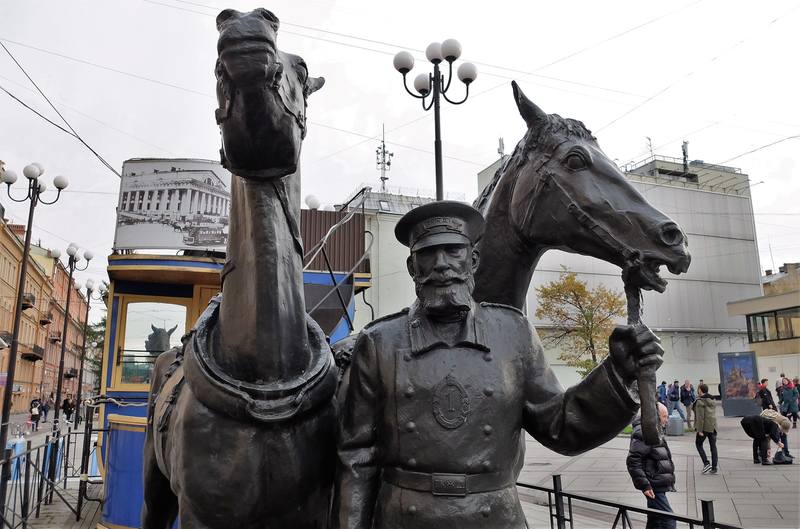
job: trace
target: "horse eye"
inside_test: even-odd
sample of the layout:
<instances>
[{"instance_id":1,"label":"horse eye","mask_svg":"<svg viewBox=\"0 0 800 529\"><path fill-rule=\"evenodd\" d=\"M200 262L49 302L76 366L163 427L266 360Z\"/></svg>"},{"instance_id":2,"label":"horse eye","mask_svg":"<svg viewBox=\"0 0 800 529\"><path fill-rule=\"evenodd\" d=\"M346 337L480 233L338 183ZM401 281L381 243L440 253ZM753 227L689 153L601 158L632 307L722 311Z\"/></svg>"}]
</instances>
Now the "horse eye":
<instances>
[{"instance_id":1,"label":"horse eye","mask_svg":"<svg viewBox=\"0 0 800 529\"><path fill-rule=\"evenodd\" d=\"M581 154L577 152L570 152L564 161L565 165L571 170L581 170L587 168L588 164L586 158Z\"/></svg>"}]
</instances>

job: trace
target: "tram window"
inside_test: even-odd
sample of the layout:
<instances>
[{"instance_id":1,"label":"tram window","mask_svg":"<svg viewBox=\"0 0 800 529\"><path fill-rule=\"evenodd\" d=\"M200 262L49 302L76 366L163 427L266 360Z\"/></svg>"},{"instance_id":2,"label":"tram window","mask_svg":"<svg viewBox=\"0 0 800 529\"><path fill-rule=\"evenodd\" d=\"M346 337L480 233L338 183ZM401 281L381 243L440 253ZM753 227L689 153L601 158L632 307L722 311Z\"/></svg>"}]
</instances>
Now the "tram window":
<instances>
[{"instance_id":1,"label":"tram window","mask_svg":"<svg viewBox=\"0 0 800 529\"><path fill-rule=\"evenodd\" d=\"M155 360L160 354L181 343L180 339L185 332L187 309L184 305L159 302L128 302L126 309L125 331L119 362L121 369L121 382L129 384L149 384Z\"/></svg>"}]
</instances>

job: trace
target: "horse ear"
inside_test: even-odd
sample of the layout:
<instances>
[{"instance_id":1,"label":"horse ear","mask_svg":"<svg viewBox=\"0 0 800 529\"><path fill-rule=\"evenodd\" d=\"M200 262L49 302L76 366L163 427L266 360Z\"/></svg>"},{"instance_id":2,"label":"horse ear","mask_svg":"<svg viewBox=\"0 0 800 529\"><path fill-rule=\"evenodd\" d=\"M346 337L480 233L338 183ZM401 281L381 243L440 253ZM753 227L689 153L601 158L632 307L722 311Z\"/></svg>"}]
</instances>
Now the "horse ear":
<instances>
[{"instance_id":1,"label":"horse ear","mask_svg":"<svg viewBox=\"0 0 800 529\"><path fill-rule=\"evenodd\" d=\"M525 121L529 129L539 129L547 122L548 118L547 114L527 98L520 88L516 81L512 81L512 85L515 101L521 116Z\"/></svg>"},{"instance_id":2,"label":"horse ear","mask_svg":"<svg viewBox=\"0 0 800 529\"><path fill-rule=\"evenodd\" d=\"M307 96L318 90L324 86L325 82L325 77L309 77L306 83L306 94Z\"/></svg>"},{"instance_id":3,"label":"horse ear","mask_svg":"<svg viewBox=\"0 0 800 529\"><path fill-rule=\"evenodd\" d=\"M168 331L167 332L168 335L170 335L176 330L178 325L176 324L173 328Z\"/></svg>"},{"instance_id":4,"label":"horse ear","mask_svg":"<svg viewBox=\"0 0 800 529\"><path fill-rule=\"evenodd\" d=\"M151 328L153 332L157 332L158 329L152 324L151 323Z\"/></svg>"}]
</instances>

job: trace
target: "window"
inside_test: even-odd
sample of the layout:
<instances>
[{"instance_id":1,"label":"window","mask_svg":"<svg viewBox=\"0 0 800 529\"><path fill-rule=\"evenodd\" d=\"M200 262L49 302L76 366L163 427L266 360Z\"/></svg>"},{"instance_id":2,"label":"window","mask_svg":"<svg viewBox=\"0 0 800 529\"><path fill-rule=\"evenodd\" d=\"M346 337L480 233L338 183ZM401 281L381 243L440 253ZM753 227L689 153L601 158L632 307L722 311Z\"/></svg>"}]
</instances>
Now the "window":
<instances>
[{"instance_id":1,"label":"window","mask_svg":"<svg viewBox=\"0 0 800 529\"><path fill-rule=\"evenodd\" d=\"M388 201L384 200L379 200L379 206L382 211L390 211L390 206Z\"/></svg>"},{"instance_id":2,"label":"window","mask_svg":"<svg viewBox=\"0 0 800 529\"><path fill-rule=\"evenodd\" d=\"M749 339L750 343L798 337L800 337L800 307L793 308L780 310L780 311L748 315L747 320Z\"/></svg>"},{"instance_id":3,"label":"window","mask_svg":"<svg viewBox=\"0 0 800 529\"><path fill-rule=\"evenodd\" d=\"M149 384L154 362L158 355L181 343L180 338L185 333L187 309L184 305L160 302L129 302L126 306L125 324L119 361L121 368L121 382L129 384Z\"/></svg>"}]
</instances>

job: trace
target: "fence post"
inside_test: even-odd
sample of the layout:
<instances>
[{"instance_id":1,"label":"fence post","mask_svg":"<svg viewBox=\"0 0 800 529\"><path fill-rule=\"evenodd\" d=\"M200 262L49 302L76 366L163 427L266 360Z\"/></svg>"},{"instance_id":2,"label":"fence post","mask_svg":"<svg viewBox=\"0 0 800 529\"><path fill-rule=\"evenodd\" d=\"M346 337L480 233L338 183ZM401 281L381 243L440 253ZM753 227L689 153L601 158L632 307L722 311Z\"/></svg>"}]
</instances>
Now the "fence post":
<instances>
[{"instance_id":1,"label":"fence post","mask_svg":"<svg viewBox=\"0 0 800 529\"><path fill-rule=\"evenodd\" d=\"M0 519L5 520L6 506L6 500L8 485L11 475L11 469L12 465L11 462L12 450L4 447L4 459L2 463L2 468L0 468Z\"/></svg>"},{"instance_id":2,"label":"fence post","mask_svg":"<svg viewBox=\"0 0 800 529\"><path fill-rule=\"evenodd\" d=\"M701 500L702 520L704 529L715 529L715 520L713 502L712 500Z\"/></svg>"},{"instance_id":3,"label":"fence post","mask_svg":"<svg viewBox=\"0 0 800 529\"><path fill-rule=\"evenodd\" d=\"M70 442L72 438L72 425L69 425L67 429L67 433L64 439L63 457L64 463L64 483L63 487L66 491L68 485L69 467L70 446Z\"/></svg>"},{"instance_id":4,"label":"fence post","mask_svg":"<svg viewBox=\"0 0 800 529\"><path fill-rule=\"evenodd\" d=\"M30 480L31 464L30 459L31 455L32 443L29 439L26 444L25 461L25 469L23 485L23 498L21 507L22 525L22 529L27 529L27 523L29 515L30 495Z\"/></svg>"},{"instance_id":5,"label":"fence post","mask_svg":"<svg viewBox=\"0 0 800 529\"><path fill-rule=\"evenodd\" d=\"M84 429L84 433L83 444L81 454L80 477L77 504L76 520L79 522L88 483L88 469L89 457L91 446L91 437L93 421L93 414L94 408L90 408L89 406L85 406Z\"/></svg>"},{"instance_id":6,"label":"fence post","mask_svg":"<svg viewBox=\"0 0 800 529\"><path fill-rule=\"evenodd\" d=\"M564 513L564 506L563 502L561 476L558 473L553 476L553 484L556 513L556 525L557 529L566 529L566 521Z\"/></svg>"},{"instance_id":7,"label":"fence post","mask_svg":"<svg viewBox=\"0 0 800 529\"><path fill-rule=\"evenodd\" d=\"M42 501L44 484L45 482L45 476L47 469L47 464L46 457L41 459L41 466L39 466L42 447L40 446L37 450L37 466L38 484L36 508L36 518L39 518ZM50 435L45 438L44 446L49 446Z\"/></svg>"}]
</instances>

